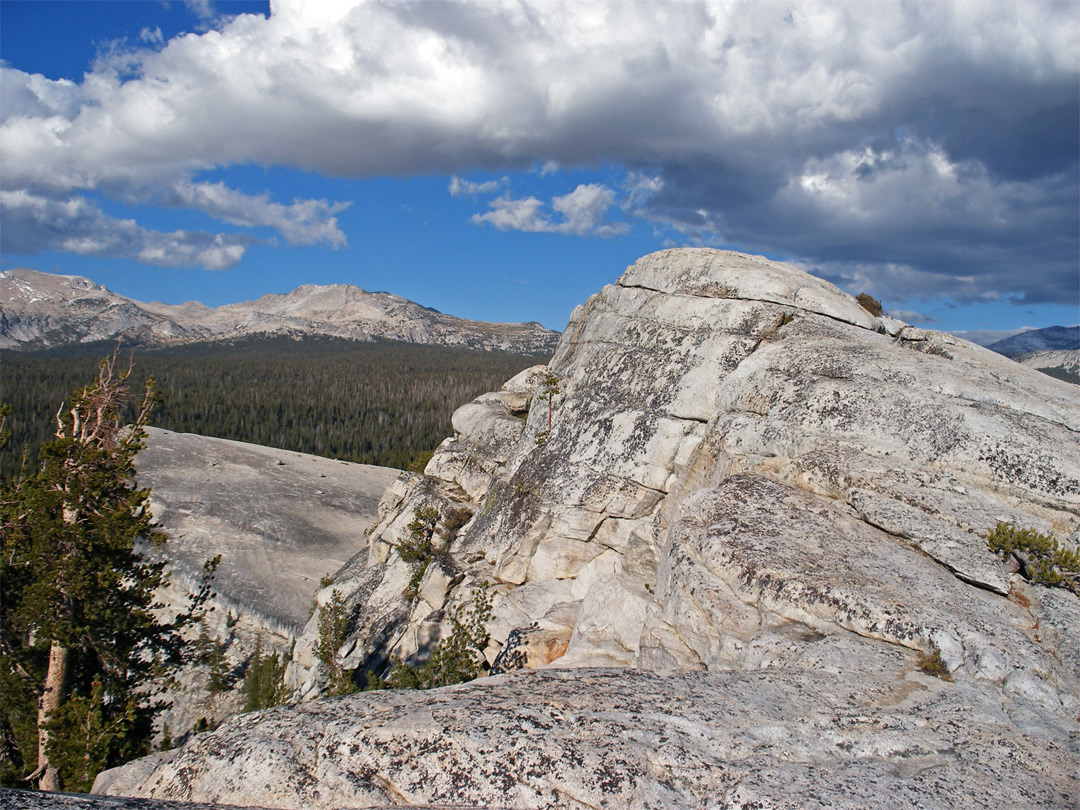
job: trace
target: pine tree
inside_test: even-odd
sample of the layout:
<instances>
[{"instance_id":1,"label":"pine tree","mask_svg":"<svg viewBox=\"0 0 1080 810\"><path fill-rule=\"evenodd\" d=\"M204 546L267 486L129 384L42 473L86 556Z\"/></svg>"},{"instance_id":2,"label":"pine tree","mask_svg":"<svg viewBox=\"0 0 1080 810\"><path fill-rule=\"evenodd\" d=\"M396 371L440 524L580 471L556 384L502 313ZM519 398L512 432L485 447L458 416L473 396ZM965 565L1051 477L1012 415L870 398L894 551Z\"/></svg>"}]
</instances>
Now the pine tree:
<instances>
[{"instance_id":1,"label":"pine tree","mask_svg":"<svg viewBox=\"0 0 1080 810\"><path fill-rule=\"evenodd\" d=\"M337 656L340 648L346 640L350 617L346 604L336 589L332 592L331 599L319 609L318 627L319 633L315 651L317 657L325 667L328 677L328 683L324 694L331 696L346 695L358 690L352 679L352 671L344 671Z\"/></svg>"},{"instance_id":2,"label":"pine tree","mask_svg":"<svg viewBox=\"0 0 1080 810\"><path fill-rule=\"evenodd\" d=\"M284 684L285 665L276 651L268 656L264 655L261 634L256 640L256 648L246 670L241 689L244 700L243 708L245 712L259 710L279 705L285 702L287 690Z\"/></svg>"},{"instance_id":3,"label":"pine tree","mask_svg":"<svg viewBox=\"0 0 1080 810\"><path fill-rule=\"evenodd\" d=\"M225 645L221 640L211 636L207 630L205 622L201 622L199 634L193 644L194 648L194 658L205 670L207 678L207 690L212 695L217 695L230 689L233 684L231 667L225 653Z\"/></svg>"},{"instance_id":4,"label":"pine tree","mask_svg":"<svg viewBox=\"0 0 1080 810\"><path fill-rule=\"evenodd\" d=\"M450 612L451 633L441 640L425 663L421 665L411 665L400 660L396 661L387 678L386 685L396 689L428 689L465 682L481 676L486 665L484 651L490 640L490 635L485 625L491 616L492 593L486 581L473 590L471 604L464 606L460 605Z\"/></svg>"},{"instance_id":5,"label":"pine tree","mask_svg":"<svg viewBox=\"0 0 1080 810\"><path fill-rule=\"evenodd\" d=\"M157 749L162 752L171 750L174 746L174 742L172 738L170 728L167 722L163 724L161 740Z\"/></svg>"},{"instance_id":6,"label":"pine tree","mask_svg":"<svg viewBox=\"0 0 1080 810\"><path fill-rule=\"evenodd\" d=\"M0 587L0 730L5 735L0 757L0 780L5 784L37 785L40 789L88 790L97 772L150 752L154 715L164 707L157 690L180 664L186 644L179 631L194 619L210 591L205 586L185 614L169 624L155 616L155 590L168 582L163 563L144 554L166 540L156 529L149 510L149 491L136 487L134 459L143 442L145 425L153 407L152 383L137 401L126 384L131 369L119 370L116 353L101 363L94 383L74 392L56 416L55 440L40 448L37 469L26 470L4 489L0 503ZM135 405L134 422L124 428L123 409Z\"/></svg>"}]
</instances>

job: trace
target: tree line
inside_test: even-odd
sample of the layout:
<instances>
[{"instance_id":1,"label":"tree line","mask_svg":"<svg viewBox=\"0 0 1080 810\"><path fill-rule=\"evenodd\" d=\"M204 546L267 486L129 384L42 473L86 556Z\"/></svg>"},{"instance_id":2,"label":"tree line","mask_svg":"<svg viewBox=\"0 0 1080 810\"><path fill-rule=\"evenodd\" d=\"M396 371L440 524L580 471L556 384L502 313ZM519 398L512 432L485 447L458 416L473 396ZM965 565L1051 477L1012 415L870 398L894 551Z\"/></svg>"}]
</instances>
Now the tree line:
<instances>
[{"instance_id":1,"label":"tree line","mask_svg":"<svg viewBox=\"0 0 1080 810\"><path fill-rule=\"evenodd\" d=\"M134 348L131 385L140 386L153 375L159 400L152 424L161 428L247 442L321 456L403 469L422 452L431 450L451 432L450 419L454 409L486 391L496 390L515 373L548 358L397 342L360 343L329 338L273 337L165 348ZM0 456L0 475L8 479L18 470L24 449L32 459L38 447L53 434L57 404L72 390L93 375L97 360L113 351L110 343L41 352L5 352L0 367L0 399L12 405L11 440Z\"/></svg>"}]
</instances>

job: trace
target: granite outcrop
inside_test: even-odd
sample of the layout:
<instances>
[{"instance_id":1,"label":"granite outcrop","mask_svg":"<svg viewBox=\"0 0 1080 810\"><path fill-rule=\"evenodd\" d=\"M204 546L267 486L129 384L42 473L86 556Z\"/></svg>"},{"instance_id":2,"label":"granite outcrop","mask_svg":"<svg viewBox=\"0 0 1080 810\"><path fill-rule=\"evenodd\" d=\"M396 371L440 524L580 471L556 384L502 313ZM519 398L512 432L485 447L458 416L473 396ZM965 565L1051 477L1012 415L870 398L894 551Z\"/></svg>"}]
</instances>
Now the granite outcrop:
<instances>
[{"instance_id":1,"label":"granite outcrop","mask_svg":"<svg viewBox=\"0 0 1080 810\"><path fill-rule=\"evenodd\" d=\"M790 265L724 250L678 249L648 255L575 311L550 364L533 368L462 408L424 474L403 474L385 493L366 549L343 566L317 598L324 604L336 590L350 608L350 633L337 654L343 668L382 675L393 658L421 662L448 631L448 616L485 582L494 594L486 659L498 675L427 693L389 691L316 701L327 679L312 654L318 628L311 621L298 641L288 677L302 703L236 719L149 767L112 773L106 780L115 794L286 807L456 803L522 807L1068 807L1080 790L1080 601L1073 593L1030 584L987 549L986 535L1001 521L1049 533L1075 546L1080 526L1080 390L966 341L869 314L852 297ZM405 596L413 569L398 554L420 509L437 511L435 555L418 585Z\"/></svg>"},{"instance_id":2,"label":"granite outcrop","mask_svg":"<svg viewBox=\"0 0 1080 810\"><path fill-rule=\"evenodd\" d=\"M138 484L151 488L151 513L168 538L163 547L146 550L163 558L169 567L170 583L156 594L165 611L181 613L202 584L204 562L220 557L205 615L193 636L218 644L232 689L210 690L206 665L196 659L180 672L177 685L164 695L171 705L160 720L169 727L173 740L184 740L201 717L211 725L242 710L240 687L245 670L255 653L287 657L312 612L312 597L320 582L367 544L367 532L375 522L378 500L399 471L357 464L239 442L151 428L136 460Z\"/></svg>"}]
</instances>

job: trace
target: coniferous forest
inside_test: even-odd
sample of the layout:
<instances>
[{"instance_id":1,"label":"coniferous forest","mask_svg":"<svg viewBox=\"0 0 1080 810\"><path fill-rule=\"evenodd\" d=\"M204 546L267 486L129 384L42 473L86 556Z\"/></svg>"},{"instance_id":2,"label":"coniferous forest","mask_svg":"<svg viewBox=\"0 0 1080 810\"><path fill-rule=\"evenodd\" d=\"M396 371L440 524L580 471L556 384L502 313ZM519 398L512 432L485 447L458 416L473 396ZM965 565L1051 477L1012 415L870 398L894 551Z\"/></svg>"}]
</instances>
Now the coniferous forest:
<instances>
[{"instance_id":1,"label":"coniferous forest","mask_svg":"<svg viewBox=\"0 0 1080 810\"><path fill-rule=\"evenodd\" d=\"M515 373L549 358L428 345L391 342L361 343L329 338L272 337L164 348L121 350L133 359L132 386L139 389L146 377L153 375L160 400L151 424L162 428L248 442L356 462L404 468L420 454L434 449L451 432L450 417L455 409L483 392L496 390ZM32 460L39 445L53 436L57 408L71 392L93 377L100 358L111 354L115 344L107 343L35 352L4 351L0 369L0 400L13 406L8 424L12 434L0 460L0 472L8 479L19 467L24 449Z\"/></svg>"}]
</instances>

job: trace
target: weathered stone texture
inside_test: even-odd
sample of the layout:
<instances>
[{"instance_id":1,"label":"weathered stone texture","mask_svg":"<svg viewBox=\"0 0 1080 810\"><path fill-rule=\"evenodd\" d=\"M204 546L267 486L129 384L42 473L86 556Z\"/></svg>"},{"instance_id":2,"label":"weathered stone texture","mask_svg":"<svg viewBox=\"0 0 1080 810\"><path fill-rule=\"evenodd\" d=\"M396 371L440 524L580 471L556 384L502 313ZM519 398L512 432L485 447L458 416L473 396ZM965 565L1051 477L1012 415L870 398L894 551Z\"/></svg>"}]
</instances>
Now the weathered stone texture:
<instances>
[{"instance_id":1,"label":"weathered stone texture","mask_svg":"<svg viewBox=\"0 0 1080 810\"><path fill-rule=\"evenodd\" d=\"M1077 794L1075 753L1064 733L1031 733L1018 729L1002 696L948 684L914 670L911 654L870 642L860 642L863 669L802 669L789 665L733 673L686 673L664 677L639 670L595 669L522 672L425 693L370 693L242 716L213 734L201 735L161 766L138 788L149 795L213 802L226 796L267 807L360 807L385 803L552 808L833 808L837 807L930 808L1067 807ZM824 652L825 662L846 649ZM803 641L802 649L829 641Z\"/></svg>"},{"instance_id":2,"label":"weathered stone texture","mask_svg":"<svg viewBox=\"0 0 1080 810\"><path fill-rule=\"evenodd\" d=\"M1080 527L1080 390L961 340L872 316L847 295L795 268L732 252L674 249L646 257L576 310L549 367L530 370L457 412L455 428L422 475L404 476L386 492L368 547L335 576L354 613L354 631L340 653L348 665L382 671L391 655L422 658L439 637L448 612L484 580L495 590L488 659L498 672L535 668L425 695L390 693L294 707L239 721L192 743L135 788L144 795L310 806L387 801L489 802L524 807L1066 807L1078 794L1080 690L1076 596L1029 585L1004 570L983 539L1000 520L1068 536ZM396 554L417 507L437 507L444 527L454 510L468 510L469 522L439 541L447 559L429 569L412 604L401 598L410 570ZM318 695L322 676L308 654L318 628L309 622L289 676L306 697ZM952 681L925 676L917 663L938 650Z\"/></svg>"}]
</instances>

